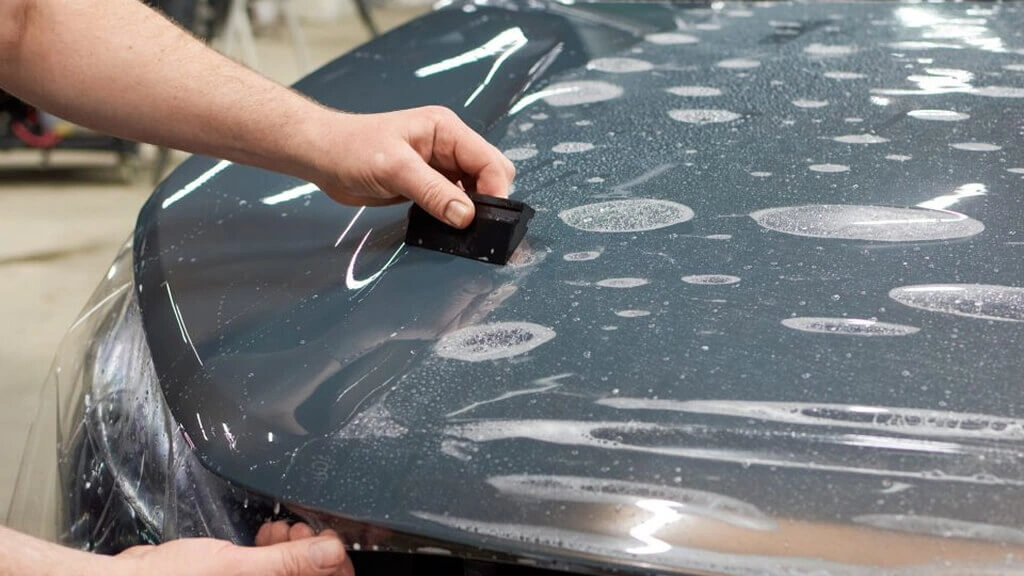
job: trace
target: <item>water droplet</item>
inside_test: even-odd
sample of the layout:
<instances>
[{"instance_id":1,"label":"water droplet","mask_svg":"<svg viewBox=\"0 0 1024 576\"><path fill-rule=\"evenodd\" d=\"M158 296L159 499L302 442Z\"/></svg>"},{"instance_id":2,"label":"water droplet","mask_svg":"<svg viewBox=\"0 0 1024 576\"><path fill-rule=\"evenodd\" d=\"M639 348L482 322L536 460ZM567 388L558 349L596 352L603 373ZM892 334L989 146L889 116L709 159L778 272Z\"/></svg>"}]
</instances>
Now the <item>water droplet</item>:
<instances>
[{"instance_id":1,"label":"water droplet","mask_svg":"<svg viewBox=\"0 0 1024 576\"><path fill-rule=\"evenodd\" d=\"M913 308L974 318L1002 321L1024 322L1024 288L996 285L972 284L927 284L899 287L889 291L889 297L902 304Z\"/></svg>"},{"instance_id":2,"label":"water droplet","mask_svg":"<svg viewBox=\"0 0 1024 576\"><path fill-rule=\"evenodd\" d=\"M809 170L822 173L840 173L849 171L849 166L837 164L815 164L809 166Z\"/></svg>"},{"instance_id":3,"label":"water droplet","mask_svg":"<svg viewBox=\"0 0 1024 576\"><path fill-rule=\"evenodd\" d=\"M712 87L700 86L677 86L675 87L667 88L666 91L672 94L683 97L710 97L719 96L723 93L720 89Z\"/></svg>"},{"instance_id":4,"label":"water droplet","mask_svg":"<svg viewBox=\"0 0 1024 576\"><path fill-rule=\"evenodd\" d=\"M669 116L674 120L681 122L701 125L705 124L729 122L736 120L742 117L741 115L727 110L709 109L678 109L668 111Z\"/></svg>"},{"instance_id":5,"label":"water droplet","mask_svg":"<svg viewBox=\"0 0 1024 576\"><path fill-rule=\"evenodd\" d=\"M610 57L591 60L587 65L587 69L603 72L612 73L629 73L647 71L653 69L653 65L649 62L638 59L622 57Z\"/></svg>"},{"instance_id":6,"label":"water droplet","mask_svg":"<svg viewBox=\"0 0 1024 576\"><path fill-rule=\"evenodd\" d=\"M562 260L574 262L594 260L600 256L602 252L594 251L585 251L583 252L577 252L564 254Z\"/></svg>"},{"instance_id":7,"label":"water droplet","mask_svg":"<svg viewBox=\"0 0 1024 576\"><path fill-rule=\"evenodd\" d=\"M733 58L723 60L716 63L716 66L727 69L751 69L759 67L762 64L757 60L745 58Z\"/></svg>"},{"instance_id":8,"label":"water droplet","mask_svg":"<svg viewBox=\"0 0 1024 576\"><path fill-rule=\"evenodd\" d=\"M632 318L648 316L651 314L650 311L644 310L630 309L625 310L621 310L614 313L618 316L626 318Z\"/></svg>"},{"instance_id":9,"label":"water droplet","mask_svg":"<svg viewBox=\"0 0 1024 576\"><path fill-rule=\"evenodd\" d=\"M928 241L970 237L984 231L984 226L981 222L952 211L855 205L807 205L794 207L773 208L757 211L750 215L760 226L779 232L798 236L839 239L892 242Z\"/></svg>"},{"instance_id":10,"label":"water droplet","mask_svg":"<svg viewBox=\"0 0 1024 576\"><path fill-rule=\"evenodd\" d=\"M792 104L800 108L819 108L823 107L828 106L829 102L825 100L796 99L792 101Z\"/></svg>"},{"instance_id":11,"label":"water droplet","mask_svg":"<svg viewBox=\"0 0 1024 576\"><path fill-rule=\"evenodd\" d=\"M723 285L734 284L740 282L741 278L736 276L721 274L702 274L698 275L689 275L682 277L682 281L689 284L704 285Z\"/></svg>"},{"instance_id":12,"label":"water droplet","mask_svg":"<svg viewBox=\"0 0 1024 576\"><path fill-rule=\"evenodd\" d=\"M948 110L928 109L920 109L909 111L907 115L917 119L933 121L961 121L971 118L968 114Z\"/></svg>"},{"instance_id":13,"label":"water droplet","mask_svg":"<svg viewBox=\"0 0 1024 576\"><path fill-rule=\"evenodd\" d=\"M638 232L659 229L691 220L694 216L693 211L685 205L670 201L651 199L623 199L580 206L560 212L558 217L571 227L590 232Z\"/></svg>"},{"instance_id":14,"label":"water droplet","mask_svg":"<svg viewBox=\"0 0 1024 576\"><path fill-rule=\"evenodd\" d=\"M664 32L660 33L654 33L646 35L645 38L648 42L661 45L670 45L691 44L699 42L699 38L691 35L677 32Z\"/></svg>"},{"instance_id":15,"label":"water droplet","mask_svg":"<svg viewBox=\"0 0 1024 576\"><path fill-rule=\"evenodd\" d=\"M620 278L610 278L599 281L595 284L598 286L610 288L631 288L643 286L649 284L648 279L627 277L622 277Z\"/></svg>"},{"instance_id":16,"label":"water droplet","mask_svg":"<svg viewBox=\"0 0 1024 576\"><path fill-rule=\"evenodd\" d=\"M519 148L513 148L504 151L504 155L510 160L515 161L521 161L529 159L537 155L538 151L534 148L528 148L523 147Z\"/></svg>"},{"instance_id":17,"label":"water droplet","mask_svg":"<svg viewBox=\"0 0 1024 576\"><path fill-rule=\"evenodd\" d=\"M870 337L871 336L902 336L914 334L920 331L919 328L905 325L882 322L866 319L818 317L795 317L782 320L781 323L788 328L806 332Z\"/></svg>"},{"instance_id":18,"label":"water droplet","mask_svg":"<svg viewBox=\"0 0 1024 576\"><path fill-rule=\"evenodd\" d=\"M955 149L967 151L982 152L987 152L998 151L1002 149L1001 146L989 143L977 142L964 142L960 143L951 143L949 146Z\"/></svg>"},{"instance_id":19,"label":"water droplet","mask_svg":"<svg viewBox=\"0 0 1024 576\"><path fill-rule=\"evenodd\" d=\"M498 322L466 327L444 336L435 346L435 351L440 357L472 362L505 358L525 353L554 338L556 334L549 328L529 322Z\"/></svg>"},{"instance_id":20,"label":"water droplet","mask_svg":"<svg viewBox=\"0 0 1024 576\"><path fill-rule=\"evenodd\" d=\"M832 139L838 142L850 144L860 144L864 145L888 142L888 139L872 134L855 134L853 135L846 135L835 137Z\"/></svg>"},{"instance_id":21,"label":"water droplet","mask_svg":"<svg viewBox=\"0 0 1024 576\"><path fill-rule=\"evenodd\" d=\"M803 53L813 56L826 57L843 56L855 53L858 47L851 45L829 45L817 43L812 43L803 49Z\"/></svg>"},{"instance_id":22,"label":"water droplet","mask_svg":"<svg viewBox=\"0 0 1024 576\"><path fill-rule=\"evenodd\" d=\"M604 81L573 81L553 84L543 90L544 100L549 105L558 107L573 106L592 103L614 99L620 97L623 93L623 89L619 86Z\"/></svg>"}]
</instances>

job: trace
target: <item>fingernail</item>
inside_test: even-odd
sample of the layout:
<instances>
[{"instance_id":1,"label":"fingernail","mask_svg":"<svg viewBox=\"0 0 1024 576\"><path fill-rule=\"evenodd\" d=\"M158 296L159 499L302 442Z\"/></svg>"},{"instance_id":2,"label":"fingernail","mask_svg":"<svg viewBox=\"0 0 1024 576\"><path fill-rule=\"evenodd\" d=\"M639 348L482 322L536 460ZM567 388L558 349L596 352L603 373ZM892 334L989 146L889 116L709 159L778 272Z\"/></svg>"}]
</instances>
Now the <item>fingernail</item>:
<instances>
[{"instance_id":1,"label":"fingernail","mask_svg":"<svg viewBox=\"0 0 1024 576\"><path fill-rule=\"evenodd\" d=\"M332 538L327 538L311 544L310 549L310 555L312 562L317 568L324 569L333 568L338 566L342 563L345 553L343 545L339 540Z\"/></svg>"},{"instance_id":2,"label":"fingernail","mask_svg":"<svg viewBox=\"0 0 1024 576\"><path fill-rule=\"evenodd\" d=\"M443 215L449 224L457 227L463 225L469 213L468 207L464 204L456 200L452 200L448 204Z\"/></svg>"}]
</instances>

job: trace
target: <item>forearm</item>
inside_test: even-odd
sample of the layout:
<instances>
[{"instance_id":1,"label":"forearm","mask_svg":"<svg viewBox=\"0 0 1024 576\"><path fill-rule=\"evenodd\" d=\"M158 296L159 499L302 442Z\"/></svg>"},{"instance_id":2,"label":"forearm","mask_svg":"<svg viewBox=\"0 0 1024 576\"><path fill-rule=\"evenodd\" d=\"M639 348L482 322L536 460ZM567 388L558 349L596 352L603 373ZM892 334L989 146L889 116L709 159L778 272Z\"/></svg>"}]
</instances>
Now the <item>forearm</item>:
<instances>
[{"instance_id":1,"label":"forearm","mask_svg":"<svg viewBox=\"0 0 1024 576\"><path fill-rule=\"evenodd\" d=\"M0 526L0 576L55 576L62 575L89 576L110 575L109 567L110 558L76 551L24 535Z\"/></svg>"},{"instance_id":2,"label":"forearm","mask_svg":"<svg viewBox=\"0 0 1024 576\"><path fill-rule=\"evenodd\" d=\"M218 54L137 0L28 0L17 40L0 58L0 87L60 117L113 135L260 166L310 179L318 159L318 129L329 110ZM23 0L0 0L17 4Z\"/></svg>"}]
</instances>

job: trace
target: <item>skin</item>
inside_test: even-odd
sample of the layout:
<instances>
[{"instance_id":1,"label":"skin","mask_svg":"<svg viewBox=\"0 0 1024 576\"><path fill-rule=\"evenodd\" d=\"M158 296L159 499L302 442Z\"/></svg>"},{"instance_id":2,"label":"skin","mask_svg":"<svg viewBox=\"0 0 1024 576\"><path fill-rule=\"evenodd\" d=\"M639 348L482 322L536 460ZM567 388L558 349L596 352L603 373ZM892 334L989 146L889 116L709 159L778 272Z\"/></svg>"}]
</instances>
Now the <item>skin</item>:
<instances>
[{"instance_id":1,"label":"skin","mask_svg":"<svg viewBox=\"0 0 1024 576\"><path fill-rule=\"evenodd\" d=\"M334 199L345 204L377 206L412 199L436 217L462 229L470 223L475 212L463 189L505 197L514 176L513 164L445 107L428 107L383 114L355 115L325 107L218 54L136 0L0 0L0 88L66 120L117 136L198 153L293 175L315 184Z\"/></svg>"},{"instance_id":2,"label":"skin","mask_svg":"<svg viewBox=\"0 0 1024 576\"><path fill-rule=\"evenodd\" d=\"M464 190L505 197L515 174L510 162L448 109L429 107L383 114L355 115L325 107L218 54L137 0L0 0L0 88L66 120L115 136L198 153L293 175L315 184L333 199L346 204L376 206L412 200L451 225L462 229L471 222L475 211ZM0 576L49 575L110 576L152 574L167 576L350 576L353 572L340 539L330 531L316 536L308 526L276 523L263 526L253 548L210 539L184 539L156 546L139 546L111 558L72 550L0 527Z\"/></svg>"},{"instance_id":3,"label":"skin","mask_svg":"<svg viewBox=\"0 0 1024 576\"><path fill-rule=\"evenodd\" d=\"M0 527L0 576L61 576L71 574L78 576L134 576L156 574L163 576L354 576L352 565L338 536L328 529L318 535L306 524L293 525L280 521L263 525L257 534L255 547L241 547L228 542L204 538L183 539L156 546L136 546L116 556L102 556L71 549L37 539Z\"/></svg>"}]
</instances>

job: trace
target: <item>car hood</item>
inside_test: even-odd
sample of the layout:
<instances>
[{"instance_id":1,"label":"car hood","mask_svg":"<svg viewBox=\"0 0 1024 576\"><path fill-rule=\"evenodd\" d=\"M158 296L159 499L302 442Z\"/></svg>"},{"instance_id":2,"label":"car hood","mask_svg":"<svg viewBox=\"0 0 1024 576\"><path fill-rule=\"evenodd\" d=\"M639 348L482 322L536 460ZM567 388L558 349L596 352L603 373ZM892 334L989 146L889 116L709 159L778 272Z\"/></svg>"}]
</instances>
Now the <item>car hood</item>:
<instances>
[{"instance_id":1,"label":"car hood","mask_svg":"<svg viewBox=\"0 0 1024 576\"><path fill-rule=\"evenodd\" d=\"M838 572L1005 570L1022 551L1024 410L1020 387L1024 300L1020 228L1024 211L1020 120L1024 95L1024 10L1014 4L776 3L769 5L595 5L525 2L494 6L463 4L429 14L342 57L297 83L297 89L327 104L358 113L434 104L450 106L517 163L514 197L538 210L522 248L506 268L403 246L406 207L364 209L339 206L301 180L194 156L159 186L140 215L134 242L137 291L155 367L170 410L206 466L229 480L307 511L377 529L376 546L413 534L469 556L502 551L522 560L647 571Z\"/></svg>"}]
</instances>

